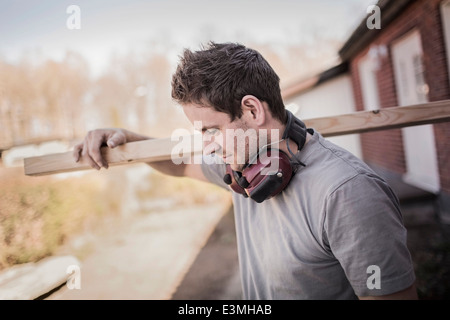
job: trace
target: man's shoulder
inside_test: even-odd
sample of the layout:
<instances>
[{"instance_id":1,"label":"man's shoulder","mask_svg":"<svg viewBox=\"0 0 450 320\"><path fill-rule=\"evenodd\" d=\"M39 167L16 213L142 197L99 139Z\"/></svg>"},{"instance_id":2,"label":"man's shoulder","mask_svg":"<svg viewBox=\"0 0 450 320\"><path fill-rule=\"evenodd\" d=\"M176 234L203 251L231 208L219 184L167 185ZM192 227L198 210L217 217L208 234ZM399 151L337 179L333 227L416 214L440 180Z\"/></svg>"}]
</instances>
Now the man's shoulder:
<instances>
[{"instance_id":1,"label":"man's shoulder","mask_svg":"<svg viewBox=\"0 0 450 320\"><path fill-rule=\"evenodd\" d=\"M331 193L338 188L356 179L375 179L383 181L366 163L345 149L319 136L313 147L314 150L305 162L306 166L300 170L298 174L303 178L308 180L312 186L327 188L327 193Z\"/></svg>"}]
</instances>

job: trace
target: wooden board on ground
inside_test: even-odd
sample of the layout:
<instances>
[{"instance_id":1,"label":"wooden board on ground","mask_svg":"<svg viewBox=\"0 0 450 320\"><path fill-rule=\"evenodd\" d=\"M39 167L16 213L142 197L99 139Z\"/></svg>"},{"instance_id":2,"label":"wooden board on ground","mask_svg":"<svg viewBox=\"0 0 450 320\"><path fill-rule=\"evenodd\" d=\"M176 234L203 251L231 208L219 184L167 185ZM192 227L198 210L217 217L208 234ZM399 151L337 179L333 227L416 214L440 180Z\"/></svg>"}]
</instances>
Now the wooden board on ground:
<instances>
[{"instance_id":1,"label":"wooden board on ground","mask_svg":"<svg viewBox=\"0 0 450 320\"><path fill-rule=\"evenodd\" d=\"M75 268L80 267L80 262L74 256L55 256L46 258L38 262L34 263L19 264L5 270L0 273L0 300L32 300L42 296L62 285L72 276L72 272L76 272Z\"/></svg>"}]
</instances>

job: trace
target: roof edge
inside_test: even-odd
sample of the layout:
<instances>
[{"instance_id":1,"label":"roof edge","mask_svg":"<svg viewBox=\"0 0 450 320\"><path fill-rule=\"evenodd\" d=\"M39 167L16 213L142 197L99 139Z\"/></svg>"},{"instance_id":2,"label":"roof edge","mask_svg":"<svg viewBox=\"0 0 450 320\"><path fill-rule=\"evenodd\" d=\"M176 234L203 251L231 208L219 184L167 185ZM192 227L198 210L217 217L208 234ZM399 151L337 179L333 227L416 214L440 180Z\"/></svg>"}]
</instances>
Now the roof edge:
<instances>
[{"instance_id":1,"label":"roof edge","mask_svg":"<svg viewBox=\"0 0 450 320\"><path fill-rule=\"evenodd\" d=\"M319 85L335 78L349 71L349 66L348 62L343 62L335 66L326 70L315 76L313 76L288 86L282 90L282 95L283 99L288 99L300 93L304 92L313 88Z\"/></svg>"},{"instance_id":2,"label":"roof edge","mask_svg":"<svg viewBox=\"0 0 450 320\"><path fill-rule=\"evenodd\" d=\"M416 0L380 0L377 4L381 11L381 29L368 29L366 22L368 17L373 14L367 14L358 27L353 32L341 49L339 51L340 58L344 61L348 61L358 53L378 36L386 26L390 24L406 7Z\"/></svg>"}]
</instances>

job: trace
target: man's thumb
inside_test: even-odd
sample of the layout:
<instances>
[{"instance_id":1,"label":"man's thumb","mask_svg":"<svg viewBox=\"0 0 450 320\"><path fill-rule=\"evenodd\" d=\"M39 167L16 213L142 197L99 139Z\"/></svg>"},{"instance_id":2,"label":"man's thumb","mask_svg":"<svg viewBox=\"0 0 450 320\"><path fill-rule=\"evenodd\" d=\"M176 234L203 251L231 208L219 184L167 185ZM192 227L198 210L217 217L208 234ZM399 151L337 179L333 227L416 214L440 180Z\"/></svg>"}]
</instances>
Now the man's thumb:
<instances>
[{"instance_id":1,"label":"man's thumb","mask_svg":"<svg viewBox=\"0 0 450 320\"><path fill-rule=\"evenodd\" d=\"M114 148L118 145L117 144L112 138L108 140L107 143L108 147L113 148Z\"/></svg>"},{"instance_id":2,"label":"man's thumb","mask_svg":"<svg viewBox=\"0 0 450 320\"><path fill-rule=\"evenodd\" d=\"M127 139L125 135L121 132L116 132L108 139L107 143L108 147L113 148L114 148L127 142Z\"/></svg>"}]
</instances>

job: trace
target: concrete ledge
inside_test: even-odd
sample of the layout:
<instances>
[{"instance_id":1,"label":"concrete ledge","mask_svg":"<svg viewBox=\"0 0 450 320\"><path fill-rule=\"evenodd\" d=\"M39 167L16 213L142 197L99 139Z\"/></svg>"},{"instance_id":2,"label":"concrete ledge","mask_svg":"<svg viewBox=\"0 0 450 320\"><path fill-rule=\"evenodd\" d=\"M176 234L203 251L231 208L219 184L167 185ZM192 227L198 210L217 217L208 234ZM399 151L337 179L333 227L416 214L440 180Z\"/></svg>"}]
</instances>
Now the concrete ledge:
<instances>
[{"instance_id":1,"label":"concrete ledge","mask_svg":"<svg viewBox=\"0 0 450 320\"><path fill-rule=\"evenodd\" d=\"M65 283L71 275L68 271L68 267L74 265L80 267L80 262L74 256L56 256L43 259L39 262L22 264L14 266L0 272L0 300L33 300L51 291Z\"/></svg>"}]
</instances>

